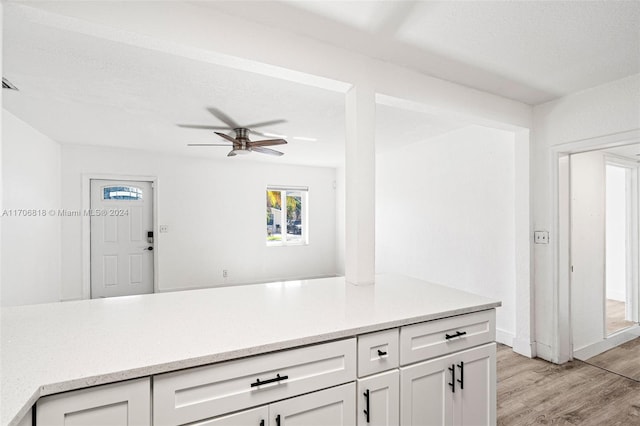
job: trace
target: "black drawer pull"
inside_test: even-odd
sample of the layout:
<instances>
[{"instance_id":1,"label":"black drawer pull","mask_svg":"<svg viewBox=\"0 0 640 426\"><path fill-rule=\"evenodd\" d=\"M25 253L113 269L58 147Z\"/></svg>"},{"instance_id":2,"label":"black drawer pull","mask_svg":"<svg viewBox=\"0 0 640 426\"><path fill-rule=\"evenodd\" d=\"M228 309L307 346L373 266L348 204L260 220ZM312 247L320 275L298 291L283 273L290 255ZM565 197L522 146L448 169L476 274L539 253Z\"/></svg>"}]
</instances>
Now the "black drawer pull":
<instances>
[{"instance_id":1,"label":"black drawer pull","mask_svg":"<svg viewBox=\"0 0 640 426\"><path fill-rule=\"evenodd\" d=\"M467 334L467 332L465 331L457 331L456 333L451 335L449 334L445 334L446 341L447 340L448 340L462 336Z\"/></svg>"},{"instance_id":2,"label":"black drawer pull","mask_svg":"<svg viewBox=\"0 0 640 426\"><path fill-rule=\"evenodd\" d=\"M281 377L278 373L277 376L274 378L262 381L258 378L255 383L251 383L251 387L255 387L275 382L277 382L288 379L288 375L282 376Z\"/></svg>"},{"instance_id":3,"label":"black drawer pull","mask_svg":"<svg viewBox=\"0 0 640 426\"><path fill-rule=\"evenodd\" d=\"M387 355L387 352L385 351L383 351L379 349L377 351L379 357Z\"/></svg>"},{"instance_id":4,"label":"black drawer pull","mask_svg":"<svg viewBox=\"0 0 640 426\"><path fill-rule=\"evenodd\" d=\"M366 404L365 405L366 408L363 411L366 417L366 422L370 424L370 392L368 388L363 394L364 395Z\"/></svg>"},{"instance_id":5,"label":"black drawer pull","mask_svg":"<svg viewBox=\"0 0 640 426\"><path fill-rule=\"evenodd\" d=\"M258 426L265 426L265 422L263 418L260 422L260 425Z\"/></svg>"},{"instance_id":6,"label":"black drawer pull","mask_svg":"<svg viewBox=\"0 0 640 426\"><path fill-rule=\"evenodd\" d=\"M457 380L457 381L460 385L460 389L464 390L464 362L462 361L457 365L460 370L460 379Z\"/></svg>"},{"instance_id":7,"label":"black drawer pull","mask_svg":"<svg viewBox=\"0 0 640 426\"><path fill-rule=\"evenodd\" d=\"M275 419L276 423L276 426L280 426L281 424L281 416L278 414Z\"/></svg>"},{"instance_id":8,"label":"black drawer pull","mask_svg":"<svg viewBox=\"0 0 640 426\"><path fill-rule=\"evenodd\" d=\"M455 393L455 385L456 381L455 376L455 364L453 364L447 369L450 371L451 375L451 382L447 384L451 387L452 394L453 393Z\"/></svg>"}]
</instances>

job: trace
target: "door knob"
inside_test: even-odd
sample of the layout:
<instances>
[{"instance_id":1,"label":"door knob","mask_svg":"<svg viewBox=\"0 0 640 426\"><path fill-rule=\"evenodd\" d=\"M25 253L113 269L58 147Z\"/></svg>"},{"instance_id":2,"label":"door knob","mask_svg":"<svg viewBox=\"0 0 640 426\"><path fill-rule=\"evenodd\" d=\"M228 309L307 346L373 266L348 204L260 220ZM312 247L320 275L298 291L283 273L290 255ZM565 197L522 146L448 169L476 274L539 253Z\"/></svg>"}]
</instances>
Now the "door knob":
<instances>
[{"instance_id":1,"label":"door knob","mask_svg":"<svg viewBox=\"0 0 640 426\"><path fill-rule=\"evenodd\" d=\"M148 247L144 250L152 251L153 249L153 247L151 246Z\"/></svg>"}]
</instances>

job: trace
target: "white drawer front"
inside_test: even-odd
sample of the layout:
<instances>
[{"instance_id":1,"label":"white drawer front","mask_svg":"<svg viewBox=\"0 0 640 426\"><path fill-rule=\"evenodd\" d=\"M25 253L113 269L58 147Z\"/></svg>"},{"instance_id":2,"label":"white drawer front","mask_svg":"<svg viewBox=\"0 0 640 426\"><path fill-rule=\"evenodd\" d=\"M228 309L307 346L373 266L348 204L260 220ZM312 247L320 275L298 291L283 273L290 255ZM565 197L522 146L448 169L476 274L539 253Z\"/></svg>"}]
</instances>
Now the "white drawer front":
<instances>
[{"instance_id":1,"label":"white drawer front","mask_svg":"<svg viewBox=\"0 0 640 426\"><path fill-rule=\"evenodd\" d=\"M394 368L399 367L399 330L397 328L358 336L358 376L361 377L373 374Z\"/></svg>"},{"instance_id":2,"label":"white drawer front","mask_svg":"<svg viewBox=\"0 0 640 426\"><path fill-rule=\"evenodd\" d=\"M400 331L400 337L401 365L405 365L436 357L491 342L495 341L495 309L483 311L402 327Z\"/></svg>"},{"instance_id":3,"label":"white drawer front","mask_svg":"<svg viewBox=\"0 0 640 426\"><path fill-rule=\"evenodd\" d=\"M356 338L283 351L160 375L154 377L153 398L154 425L177 425L192 422L259 405L355 380L356 372ZM251 385L273 379L279 375L281 380L259 385Z\"/></svg>"}]
</instances>

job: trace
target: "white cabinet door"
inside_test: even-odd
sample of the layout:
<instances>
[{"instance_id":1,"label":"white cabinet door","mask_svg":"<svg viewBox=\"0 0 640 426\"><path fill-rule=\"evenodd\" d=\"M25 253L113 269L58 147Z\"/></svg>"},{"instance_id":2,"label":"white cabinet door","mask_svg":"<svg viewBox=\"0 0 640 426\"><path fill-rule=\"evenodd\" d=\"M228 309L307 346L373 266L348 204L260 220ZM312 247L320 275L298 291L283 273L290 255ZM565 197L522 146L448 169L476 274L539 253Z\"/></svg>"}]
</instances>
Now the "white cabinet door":
<instances>
[{"instance_id":1,"label":"white cabinet door","mask_svg":"<svg viewBox=\"0 0 640 426\"><path fill-rule=\"evenodd\" d=\"M480 426L496 425L496 352L495 343L484 345L407 367L401 368L401 425L406 426L431 425Z\"/></svg>"},{"instance_id":2,"label":"white cabinet door","mask_svg":"<svg viewBox=\"0 0 640 426\"><path fill-rule=\"evenodd\" d=\"M356 426L355 383L349 383L344 385L323 390L271 404L269 408L270 416L269 426Z\"/></svg>"},{"instance_id":3,"label":"white cabinet door","mask_svg":"<svg viewBox=\"0 0 640 426\"><path fill-rule=\"evenodd\" d=\"M151 425L150 380L146 378L90 388L43 397L36 403L36 423L40 426L132 426Z\"/></svg>"},{"instance_id":4,"label":"white cabinet door","mask_svg":"<svg viewBox=\"0 0 640 426\"><path fill-rule=\"evenodd\" d=\"M457 387L454 396L455 403L454 420L454 425L467 426L484 426L496 424L496 347L493 343L455 354L456 374Z\"/></svg>"},{"instance_id":5,"label":"white cabinet door","mask_svg":"<svg viewBox=\"0 0 640 426\"><path fill-rule=\"evenodd\" d=\"M200 422L190 424L190 426L268 426L269 413L268 406L264 406L252 409L229 415L223 416Z\"/></svg>"},{"instance_id":6,"label":"white cabinet door","mask_svg":"<svg viewBox=\"0 0 640 426\"><path fill-rule=\"evenodd\" d=\"M447 356L424 362L400 369L400 392L402 396L400 408L400 421L403 426L441 426L453 424L453 394L451 384L452 373L451 369L454 355Z\"/></svg>"},{"instance_id":7,"label":"white cabinet door","mask_svg":"<svg viewBox=\"0 0 640 426\"><path fill-rule=\"evenodd\" d=\"M384 373L358 380L358 410L357 421L359 426L390 426L399 424L399 409L400 399L399 370L395 369Z\"/></svg>"}]
</instances>

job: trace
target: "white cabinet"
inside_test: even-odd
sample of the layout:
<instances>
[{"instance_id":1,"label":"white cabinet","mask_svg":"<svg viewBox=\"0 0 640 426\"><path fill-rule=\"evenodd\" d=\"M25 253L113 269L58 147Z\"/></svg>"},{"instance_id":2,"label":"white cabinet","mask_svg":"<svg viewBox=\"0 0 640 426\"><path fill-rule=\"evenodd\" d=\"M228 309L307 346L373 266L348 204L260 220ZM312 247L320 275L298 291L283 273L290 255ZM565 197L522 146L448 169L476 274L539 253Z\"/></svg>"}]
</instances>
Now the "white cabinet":
<instances>
[{"instance_id":1,"label":"white cabinet","mask_svg":"<svg viewBox=\"0 0 640 426\"><path fill-rule=\"evenodd\" d=\"M401 404L401 424L406 426L429 425L450 425L479 426L495 425L496 421L496 351L494 342L485 345L406 367L401 368L400 388L402 397Z\"/></svg>"},{"instance_id":2,"label":"white cabinet","mask_svg":"<svg viewBox=\"0 0 640 426\"><path fill-rule=\"evenodd\" d=\"M277 402L269 406L270 422L267 426L356 426L356 420L355 387L354 382L344 385Z\"/></svg>"},{"instance_id":3,"label":"white cabinet","mask_svg":"<svg viewBox=\"0 0 640 426\"><path fill-rule=\"evenodd\" d=\"M352 382L345 385L335 387L284 400L256 408L200 422L188 424L192 426L329 426L355 426L355 386Z\"/></svg>"},{"instance_id":4,"label":"white cabinet","mask_svg":"<svg viewBox=\"0 0 640 426\"><path fill-rule=\"evenodd\" d=\"M154 425L181 425L265 404L341 384L354 381L356 377L356 339L346 339L333 342L261 355L154 376L153 399Z\"/></svg>"},{"instance_id":5,"label":"white cabinet","mask_svg":"<svg viewBox=\"0 0 640 426\"><path fill-rule=\"evenodd\" d=\"M420 323L402 327L400 333L400 349L401 357L400 364L405 365L448 354L495 341L495 309L487 310Z\"/></svg>"},{"instance_id":6,"label":"white cabinet","mask_svg":"<svg viewBox=\"0 0 640 426\"><path fill-rule=\"evenodd\" d=\"M421 425L491 426L496 424L496 380L495 311L492 309L384 330L335 341L242 358L153 376L153 393L150 378L135 380L48 396L40 399L36 406L37 426L115 426L150 425L163 426L304 426L416 426Z\"/></svg>"},{"instance_id":7,"label":"white cabinet","mask_svg":"<svg viewBox=\"0 0 640 426\"><path fill-rule=\"evenodd\" d=\"M36 403L36 425L41 426L136 426L151 425L151 390L149 378L141 379L90 388L43 397Z\"/></svg>"},{"instance_id":8,"label":"white cabinet","mask_svg":"<svg viewBox=\"0 0 640 426\"><path fill-rule=\"evenodd\" d=\"M263 406L257 408L243 411L229 415L227 415L195 423L191 423L190 426L267 426L269 419L269 406Z\"/></svg>"},{"instance_id":9,"label":"white cabinet","mask_svg":"<svg viewBox=\"0 0 640 426\"><path fill-rule=\"evenodd\" d=\"M358 398L358 426L390 426L399 424L399 407L400 395L399 372L398 368L393 370L358 380L358 390L357 394Z\"/></svg>"},{"instance_id":10,"label":"white cabinet","mask_svg":"<svg viewBox=\"0 0 640 426\"><path fill-rule=\"evenodd\" d=\"M399 349L399 329L396 328L358 336L358 376L361 377L399 367L400 358Z\"/></svg>"}]
</instances>

